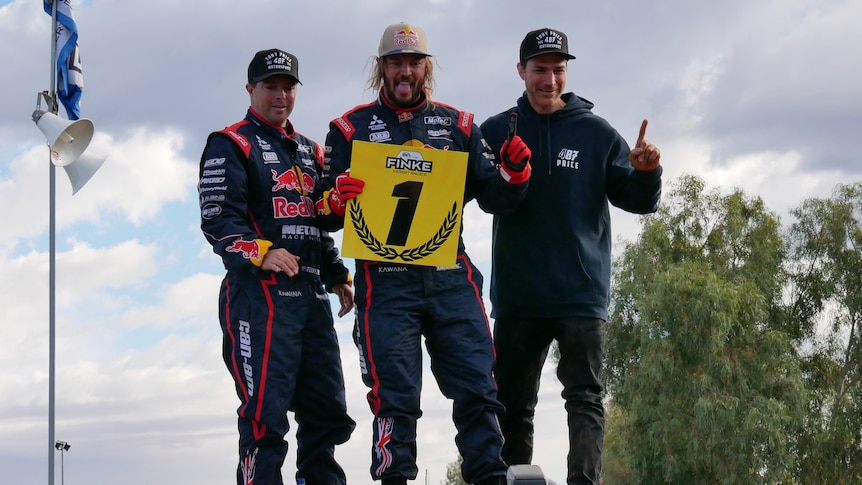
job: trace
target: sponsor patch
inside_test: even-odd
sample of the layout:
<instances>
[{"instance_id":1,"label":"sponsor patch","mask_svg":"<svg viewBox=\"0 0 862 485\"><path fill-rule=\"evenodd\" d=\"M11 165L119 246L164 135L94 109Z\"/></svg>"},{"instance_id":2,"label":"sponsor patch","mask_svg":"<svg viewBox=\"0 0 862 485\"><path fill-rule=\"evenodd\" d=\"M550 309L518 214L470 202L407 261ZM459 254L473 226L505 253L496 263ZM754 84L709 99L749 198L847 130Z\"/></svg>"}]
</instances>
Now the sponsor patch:
<instances>
[{"instance_id":1,"label":"sponsor patch","mask_svg":"<svg viewBox=\"0 0 862 485\"><path fill-rule=\"evenodd\" d=\"M451 126L452 122L452 117L436 116L427 116L423 118L426 125L432 125Z\"/></svg>"},{"instance_id":2,"label":"sponsor patch","mask_svg":"<svg viewBox=\"0 0 862 485\"><path fill-rule=\"evenodd\" d=\"M559 152L556 164L557 167L579 170L579 162L577 159L579 152L578 150L564 148Z\"/></svg>"},{"instance_id":3,"label":"sponsor patch","mask_svg":"<svg viewBox=\"0 0 862 485\"><path fill-rule=\"evenodd\" d=\"M267 151L271 151L272 147L270 143L265 140L264 140L258 135L256 135L256 138L258 145L261 149L262 150Z\"/></svg>"},{"instance_id":4,"label":"sponsor patch","mask_svg":"<svg viewBox=\"0 0 862 485\"><path fill-rule=\"evenodd\" d=\"M378 132L374 132L370 133L369 137L369 141L376 142L385 142L391 140L391 134L387 131L382 131Z\"/></svg>"},{"instance_id":5,"label":"sponsor patch","mask_svg":"<svg viewBox=\"0 0 862 485\"><path fill-rule=\"evenodd\" d=\"M206 220L210 220L217 217L221 214L222 210L221 205L215 204L210 203L203 206L201 210L201 217Z\"/></svg>"}]
</instances>

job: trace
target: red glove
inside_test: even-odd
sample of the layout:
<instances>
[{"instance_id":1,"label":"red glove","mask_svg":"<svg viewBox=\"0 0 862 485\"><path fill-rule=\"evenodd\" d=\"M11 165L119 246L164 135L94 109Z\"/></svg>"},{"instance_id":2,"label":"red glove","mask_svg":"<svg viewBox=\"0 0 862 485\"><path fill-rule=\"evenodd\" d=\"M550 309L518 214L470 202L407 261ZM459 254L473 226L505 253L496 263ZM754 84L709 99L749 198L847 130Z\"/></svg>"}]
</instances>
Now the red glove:
<instances>
[{"instance_id":1,"label":"red glove","mask_svg":"<svg viewBox=\"0 0 862 485\"><path fill-rule=\"evenodd\" d=\"M331 211L340 217L344 216L347 200L354 198L363 191L364 181L352 177L346 172L337 176L335 182L335 187L329 191L327 198L328 204Z\"/></svg>"},{"instance_id":2,"label":"red glove","mask_svg":"<svg viewBox=\"0 0 862 485\"><path fill-rule=\"evenodd\" d=\"M528 169L531 156L531 150L522 139L520 136L516 135L510 140L504 141L500 151L500 157L502 161L502 167L504 178L511 183L521 183L527 180L529 177L530 170Z\"/></svg>"}]
</instances>

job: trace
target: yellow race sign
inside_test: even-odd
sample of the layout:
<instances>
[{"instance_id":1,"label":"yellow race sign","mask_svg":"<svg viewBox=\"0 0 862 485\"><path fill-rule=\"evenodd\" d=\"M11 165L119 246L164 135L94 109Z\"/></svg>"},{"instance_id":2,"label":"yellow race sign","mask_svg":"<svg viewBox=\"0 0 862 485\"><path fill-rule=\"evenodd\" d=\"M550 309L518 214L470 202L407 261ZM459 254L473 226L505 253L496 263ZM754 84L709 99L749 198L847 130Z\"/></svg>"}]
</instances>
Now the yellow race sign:
<instances>
[{"instance_id":1,"label":"yellow race sign","mask_svg":"<svg viewBox=\"0 0 862 485\"><path fill-rule=\"evenodd\" d=\"M455 267L460 233L467 162L468 156L466 152L442 150L359 141L353 141L352 149L350 175L365 182L363 192L354 199L349 200L345 216L342 252L343 256L358 259L446 267Z\"/></svg>"}]
</instances>

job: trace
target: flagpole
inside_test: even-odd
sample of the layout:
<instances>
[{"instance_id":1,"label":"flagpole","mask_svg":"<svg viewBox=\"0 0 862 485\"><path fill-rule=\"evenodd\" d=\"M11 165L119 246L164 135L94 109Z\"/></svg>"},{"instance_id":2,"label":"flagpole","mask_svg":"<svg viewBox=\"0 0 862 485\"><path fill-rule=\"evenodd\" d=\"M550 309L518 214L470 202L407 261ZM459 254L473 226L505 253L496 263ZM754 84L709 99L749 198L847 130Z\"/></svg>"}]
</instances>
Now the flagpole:
<instances>
[{"instance_id":1,"label":"flagpole","mask_svg":"<svg viewBox=\"0 0 862 485\"><path fill-rule=\"evenodd\" d=\"M54 449L55 435L54 423L55 411L55 249L55 223L56 215L55 190L56 180L55 167L51 159L51 147L49 146L48 164L49 168L49 360L48 445L49 461L48 470L49 476L48 485L54 485L55 471ZM57 22L57 0L51 0L52 6L50 80L47 103L49 111L56 115L58 111L56 94Z\"/></svg>"}]
</instances>

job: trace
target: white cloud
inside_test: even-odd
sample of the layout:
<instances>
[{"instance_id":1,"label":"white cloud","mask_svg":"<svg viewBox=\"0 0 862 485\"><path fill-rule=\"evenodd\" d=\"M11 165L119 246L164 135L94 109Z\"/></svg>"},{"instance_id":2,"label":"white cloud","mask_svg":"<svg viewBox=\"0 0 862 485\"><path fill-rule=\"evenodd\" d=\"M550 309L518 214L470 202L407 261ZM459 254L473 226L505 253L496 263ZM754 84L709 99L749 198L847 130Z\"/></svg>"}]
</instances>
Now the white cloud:
<instances>
[{"instance_id":1,"label":"white cloud","mask_svg":"<svg viewBox=\"0 0 862 485\"><path fill-rule=\"evenodd\" d=\"M294 117L298 130L322 142L330 119L372 97L364 90L368 61L386 24L402 20L418 22L428 33L438 67L438 99L475 113L477 122L512 105L524 89L514 69L519 41L526 30L549 25L566 31L576 59L569 64L568 89L597 103L595 108L632 143L642 118L651 120L647 136L661 147L666 187L683 174L693 173L726 192L738 186L783 216L807 197L828 197L835 184L861 179L854 142L862 127L862 59L859 2L801 0L702 4L673 0L649 3L548 1L542 10L526 11L520 3L504 0L490 9L482 2L313 2L287 6L276 1L186 3L161 0L146 3L110 1L74 2L85 74L84 115L94 121L97 133L87 152L109 156L90 182L74 197L63 169L56 169L57 279L57 437L73 444L65 456L65 473L71 483L230 483L234 468L236 396L221 359L216 297L224 269L199 232L196 190L198 158L208 133L242 118L249 100L244 90L246 65L253 51L278 45L299 55L303 84ZM0 6L0 55L12 69L0 70L0 220L0 328L7 351L0 354L4 372L0 380L0 464L8 480L27 485L45 482L48 367L48 154L44 138L30 119L38 92L48 88L50 20L40 2L16 0ZM350 334L350 318L337 319L350 411L359 424L350 442L336 451L354 484L369 483L370 416ZM445 465L456 458L451 408L426 370L419 448L421 482L427 469L433 484L444 480ZM564 482L566 442L563 405L551 364L546 366L538 409L536 462L559 483ZM464 237L469 253L489 282L491 218L470 202L465 210ZM612 211L615 240L636 237L639 217Z\"/></svg>"},{"instance_id":2,"label":"white cloud","mask_svg":"<svg viewBox=\"0 0 862 485\"><path fill-rule=\"evenodd\" d=\"M105 139L94 147L95 153L110 153L108 160L87 186L87 194L93 203L94 212L116 213L138 226L142 221L155 217L160 209L169 202L188 200L193 193L197 178L197 160L191 160L181 155L185 142L183 134L173 131L155 131L145 128L138 128L127 139L117 142ZM83 199L85 193L82 189L80 193Z\"/></svg>"}]
</instances>

